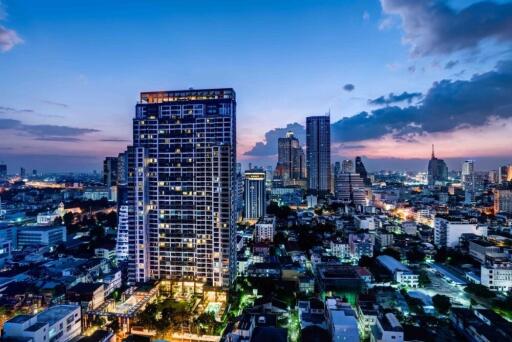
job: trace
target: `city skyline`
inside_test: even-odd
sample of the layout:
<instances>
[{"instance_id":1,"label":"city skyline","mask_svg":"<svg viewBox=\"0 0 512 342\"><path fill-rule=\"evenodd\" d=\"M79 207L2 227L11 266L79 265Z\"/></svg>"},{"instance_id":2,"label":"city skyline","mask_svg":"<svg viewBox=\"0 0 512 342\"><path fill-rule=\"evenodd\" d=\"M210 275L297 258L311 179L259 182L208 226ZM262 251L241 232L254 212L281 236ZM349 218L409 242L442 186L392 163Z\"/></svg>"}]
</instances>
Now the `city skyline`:
<instances>
[{"instance_id":1,"label":"city skyline","mask_svg":"<svg viewBox=\"0 0 512 342\"><path fill-rule=\"evenodd\" d=\"M0 75L0 128L5 138L0 143L0 160L8 163L10 173L18 172L20 166L48 171L87 171L100 169L103 155L115 155L131 142L131 115L138 92L145 90L183 89L225 86L237 89L239 113L238 159L245 164L276 165L277 139L292 129L301 142L305 142L305 121L307 116L331 112L332 161L363 155L369 170L392 169L426 170L430 144L435 143L440 157L446 161L450 169L459 169L465 159L475 159L476 170L493 169L510 161L510 149L504 137L512 133L509 93L512 87L511 36L508 21L512 6L509 2L447 1L428 6L429 1L418 1L415 6L399 0L363 1L349 4L337 1L307 1L297 4L285 1L268 7L264 2L201 2L201 6L179 3L154 2L149 6L129 0L122 9L95 1L67 3L59 1L25 4L2 0L0 14ZM448 21L459 27L470 27L473 13L486 13L491 19L479 30L471 29L453 35L445 34ZM150 57L142 52L150 46L155 47ZM421 20L413 22L414 13L421 13ZM290 50L295 52L292 58L285 58ZM451 105L446 103L447 98L455 99ZM241 28L234 33L232 24Z\"/></svg>"}]
</instances>

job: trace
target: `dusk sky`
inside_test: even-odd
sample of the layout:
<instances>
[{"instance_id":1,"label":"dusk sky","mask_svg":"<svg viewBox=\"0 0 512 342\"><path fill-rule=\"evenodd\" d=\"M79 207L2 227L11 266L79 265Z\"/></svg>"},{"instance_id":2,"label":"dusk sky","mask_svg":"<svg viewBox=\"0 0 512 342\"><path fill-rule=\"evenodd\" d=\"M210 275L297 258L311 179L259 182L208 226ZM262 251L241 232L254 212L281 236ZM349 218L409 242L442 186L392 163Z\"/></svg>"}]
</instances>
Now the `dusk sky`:
<instances>
[{"instance_id":1,"label":"dusk sky","mask_svg":"<svg viewBox=\"0 0 512 342\"><path fill-rule=\"evenodd\" d=\"M118 154L131 142L131 122L140 91L219 87L233 87L237 94L238 160L261 165L274 165L277 152L277 138L292 128L305 143L304 125L306 116L331 112L333 160L365 156L370 169L426 169L425 159L430 156L430 144L435 143L438 157L447 159L449 168L460 169L459 161L468 158L477 159L477 169L497 168L499 163L512 163L512 1L354 0L294 0L194 1L0 0L0 161L8 162L9 172L17 172L20 166L48 171L99 171L103 157Z\"/></svg>"}]
</instances>

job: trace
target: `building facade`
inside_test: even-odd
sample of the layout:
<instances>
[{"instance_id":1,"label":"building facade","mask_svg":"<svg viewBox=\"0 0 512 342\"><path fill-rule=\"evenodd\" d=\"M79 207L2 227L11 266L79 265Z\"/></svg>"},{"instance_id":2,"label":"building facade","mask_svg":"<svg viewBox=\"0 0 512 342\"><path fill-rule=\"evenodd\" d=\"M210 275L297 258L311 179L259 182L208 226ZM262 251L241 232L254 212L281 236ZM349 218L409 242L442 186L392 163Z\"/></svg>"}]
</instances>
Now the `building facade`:
<instances>
[{"instance_id":1,"label":"building facade","mask_svg":"<svg viewBox=\"0 0 512 342\"><path fill-rule=\"evenodd\" d=\"M305 155L298 139L294 136L293 132L288 132L286 136L278 139L278 160L275 173L277 178L279 178L285 184L304 179L306 174L305 159Z\"/></svg>"},{"instance_id":2,"label":"building facade","mask_svg":"<svg viewBox=\"0 0 512 342\"><path fill-rule=\"evenodd\" d=\"M307 117L306 122L306 136L307 134L306 149L307 157L306 159L308 184L308 189L315 193L324 194L329 192L331 187L331 179L330 134L330 115L316 116Z\"/></svg>"},{"instance_id":3,"label":"building facade","mask_svg":"<svg viewBox=\"0 0 512 342\"><path fill-rule=\"evenodd\" d=\"M266 172L261 169L254 169L245 171L244 178L244 218L247 220L257 220L265 216L266 210L266 189L265 185L266 181Z\"/></svg>"},{"instance_id":4,"label":"building facade","mask_svg":"<svg viewBox=\"0 0 512 342\"><path fill-rule=\"evenodd\" d=\"M214 89L192 90L141 93L133 124L133 145L128 148L128 181L129 271L129 281L133 283L162 278L177 281L197 282L216 287L227 288L232 284L236 271L235 212L236 132L236 96L233 89Z\"/></svg>"}]
</instances>

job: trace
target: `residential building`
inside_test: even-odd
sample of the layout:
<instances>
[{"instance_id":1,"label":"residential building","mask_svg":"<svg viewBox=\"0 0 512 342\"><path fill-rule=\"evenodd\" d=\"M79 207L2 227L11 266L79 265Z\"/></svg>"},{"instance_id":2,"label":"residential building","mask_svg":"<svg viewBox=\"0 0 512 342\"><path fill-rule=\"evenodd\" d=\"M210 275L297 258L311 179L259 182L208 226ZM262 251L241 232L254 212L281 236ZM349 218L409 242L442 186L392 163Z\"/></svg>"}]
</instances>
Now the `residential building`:
<instances>
[{"instance_id":1,"label":"residential building","mask_svg":"<svg viewBox=\"0 0 512 342\"><path fill-rule=\"evenodd\" d=\"M404 342L404 332L403 328L396 317L393 313L387 313L377 318L376 324L372 327L371 342Z\"/></svg>"},{"instance_id":2,"label":"residential building","mask_svg":"<svg viewBox=\"0 0 512 342\"><path fill-rule=\"evenodd\" d=\"M484 240L470 240L468 247L469 255L476 259L481 263L485 262L487 256L494 254L501 253L501 248L488 241Z\"/></svg>"},{"instance_id":3,"label":"residential building","mask_svg":"<svg viewBox=\"0 0 512 342\"><path fill-rule=\"evenodd\" d=\"M55 305L38 314L34 315L19 315L12 318L4 323L3 332L3 338L16 338L28 342L67 342L72 340L81 334L82 327L81 320L81 311L79 305Z\"/></svg>"},{"instance_id":4,"label":"residential building","mask_svg":"<svg viewBox=\"0 0 512 342\"><path fill-rule=\"evenodd\" d=\"M266 211L266 190L265 186L266 174L264 170L260 169L245 170L244 179L245 183L244 192L244 218L247 220L257 220L265 215Z\"/></svg>"},{"instance_id":5,"label":"residential building","mask_svg":"<svg viewBox=\"0 0 512 342\"><path fill-rule=\"evenodd\" d=\"M466 234L471 233L480 236L487 236L487 226L474 223L469 223L465 221L453 221L445 218L439 217L435 217L434 238L434 243L439 247L448 247L452 248L459 245L459 240L462 234Z\"/></svg>"},{"instance_id":6,"label":"residential building","mask_svg":"<svg viewBox=\"0 0 512 342\"><path fill-rule=\"evenodd\" d=\"M507 213L512 214L512 189L499 189L499 188L494 190L494 212L497 213Z\"/></svg>"},{"instance_id":7,"label":"residential building","mask_svg":"<svg viewBox=\"0 0 512 342\"><path fill-rule=\"evenodd\" d=\"M331 298L326 298L326 310L327 324L331 334L333 342L360 342L358 323L355 312L350 305L339 298L329 297Z\"/></svg>"},{"instance_id":8,"label":"residential building","mask_svg":"<svg viewBox=\"0 0 512 342\"><path fill-rule=\"evenodd\" d=\"M481 264L481 284L485 286L490 290L506 293L512 289L512 261L508 255L502 255L491 255L486 257L486 261Z\"/></svg>"},{"instance_id":9,"label":"residential building","mask_svg":"<svg viewBox=\"0 0 512 342\"><path fill-rule=\"evenodd\" d=\"M236 244L235 240L236 202L236 95L233 89L192 89L179 91L142 92L136 108L136 114L133 123L133 146L128 148L128 171L129 283L143 282L149 279L159 279L184 280L224 288L230 287L236 275Z\"/></svg>"},{"instance_id":10,"label":"residential building","mask_svg":"<svg viewBox=\"0 0 512 342\"><path fill-rule=\"evenodd\" d=\"M330 126L330 115L312 116L306 118L306 134L307 138L306 145L306 159L308 183L308 188L312 193L323 194L330 192L331 182L331 172Z\"/></svg>"},{"instance_id":11,"label":"residential building","mask_svg":"<svg viewBox=\"0 0 512 342\"><path fill-rule=\"evenodd\" d=\"M463 189L467 191L474 192L475 188L475 171L474 167L475 161L473 160L467 160L462 164L461 179L463 185Z\"/></svg>"},{"instance_id":12,"label":"residential building","mask_svg":"<svg viewBox=\"0 0 512 342\"><path fill-rule=\"evenodd\" d=\"M272 242L274 237L276 224L276 221L275 217L266 216L259 219L255 226L255 242L262 242L267 241Z\"/></svg>"}]
</instances>

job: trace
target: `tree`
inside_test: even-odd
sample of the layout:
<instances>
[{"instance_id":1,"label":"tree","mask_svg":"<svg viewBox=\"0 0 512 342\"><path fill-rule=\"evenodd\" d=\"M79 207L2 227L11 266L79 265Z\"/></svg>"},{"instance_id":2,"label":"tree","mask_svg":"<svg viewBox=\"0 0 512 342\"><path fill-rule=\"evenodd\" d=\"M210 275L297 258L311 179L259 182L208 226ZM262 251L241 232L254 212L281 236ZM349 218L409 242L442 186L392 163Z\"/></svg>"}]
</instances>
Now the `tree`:
<instances>
[{"instance_id":1,"label":"tree","mask_svg":"<svg viewBox=\"0 0 512 342\"><path fill-rule=\"evenodd\" d=\"M67 228L69 229L71 225L72 225L74 220L74 216L73 213L69 212L67 212L63 217L63 221Z\"/></svg>"},{"instance_id":2,"label":"tree","mask_svg":"<svg viewBox=\"0 0 512 342\"><path fill-rule=\"evenodd\" d=\"M423 270L419 272L419 286L423 287L428 285L431 284L431 281L429 277L427 272Z\"/></svg>"},{"instance_id":3,"label":"tree","mask_svg":"<svg viewBox=\"0 0 512 342\"><path fill-rule=\"evenodd\" d=\"M451 306L450 298L444 295L438 294L436 294L436 295L432 297L432 301L435 308L438 312L442 314L446 314L450 310Z\"/></svg>"},{"instance_id":4,"label":"tree","mask_svg":"<svg viewBox=\"0 0 512 342\"><path fill-rule=\"evenodd\" d=\"M425 253L422 251L416 248L408 251L407 251L406 255L407 259L410 263L419 263L424 261L425 257Z\"/></svg>"},{"instance_id":5,"label":"tree","mask_svg":"<svg viewBox=\"0 0 512 342\"><path fill-rule=\"evenodd\" d=\"M384 255L387 255L392 257L399 261L401 260L401 255L400 251L394 248L388 247L382 251L383 256Z\"/></svg>"},{"instance_id":6,"label":"tree","mask_svg":"<svg viewBox=\"0 0 512 342\"><path fill-rule=\"evenodd\" d=\"M362 255L358 262L358 265L362 267L366 267L368 268L373 267L375 263L374 259L366 255Z\"/></svg>"},{"instance_id":7,"label":"tree","mask_svg":"<svg viewBox=\"0 0 512 342\"><path fill-rule=\"evenodd\" d=\"M446 247L441 247L443 248L438 249L435 256L434 255L434 260L439 263L443 263L446 262L448 255Z\"/></svg>"},{"instance_id":8,"label":"tree","mask_svg":"<svg viewBox=\"0 0 512 342\"><path fill-rule=\"evenodd\" d=\"M496 294L483 285L479 284L469 284L464 290L467 292L479 297L486 298L493 298L497 295Z\"/></svg>"}]
</instances>

